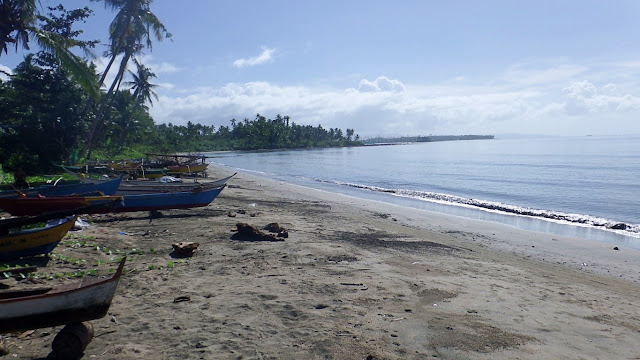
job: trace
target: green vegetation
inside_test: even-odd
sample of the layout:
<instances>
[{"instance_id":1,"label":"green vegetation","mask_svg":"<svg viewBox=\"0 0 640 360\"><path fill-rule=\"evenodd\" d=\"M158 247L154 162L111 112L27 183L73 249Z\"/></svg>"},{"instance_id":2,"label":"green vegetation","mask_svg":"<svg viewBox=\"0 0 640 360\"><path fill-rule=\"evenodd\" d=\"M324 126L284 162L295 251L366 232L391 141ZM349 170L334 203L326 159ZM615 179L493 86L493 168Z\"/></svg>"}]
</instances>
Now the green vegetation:
<instances>
[{"instance_id":1,"label":"green vegetation","mask_svg":"<svg viewBox=\"0 0 640 360\"><path fill-rule=\"evenodd\" d=\"M231 127L221 126L217 130L212 126L207 126L188 122L187 126L169 125L162 124L156 127L157 136L151 144L162 152L183 151L243 150L276 149L347 146L360 145L359 136L354 134L354 129L346 129L347 137L341 129L325 129L321 126L301 125L291 122L289 117L277 115L275 119L268 119L258 113L254 120L244 119L243 121L231 120Z\"/></svg>"},{"instance_id":2,"label":"green vegetation","mask_svg":"<svg viewBox=\"0 0 640 360\"><path fill-rule=\"evenodd\" d=\"M287 116L277 115L275 119L268 119L259 114L252 120L230 120L231 125L216 127L187 122L187 125L155 124L149 113L149 107L156 96L152 82L156 75L140 61L143 49L151 50L152 40L160 41L172 36L150 9L152 0L101 0L105 7L113 10L116 14L109 28L108 65L102 74L95 73L91 51L99 41L80 40L83 31L75 29L76 24L88 20L93 13L88 7L70 11L61 6L49 7L46 15L40 14L33 0L5 0L0 8L0 18L4 20L0 30L0 55L8 52L10 44L28 49L29 41L35 42L41 50L30 54L13 70L13 74L4 73L8 80L0 82L0 161L9 172L21 165L28 174L54 172L54 164L71 164L89 159L122 159L141 158L148 152L199 152L219 150L240 150L348 146L361 144L353 129L346 129L346 135L339 128L325 129L321 126L297 125ZM99 90L111 69L115 76L107 90ZM84 58L74 55L75 51L84 53ZM127 71L132 62L136 71ZM128 73L132 81L122 81ZM116 57L122 60L115 65Z\"/></svg>"}]
</instances>

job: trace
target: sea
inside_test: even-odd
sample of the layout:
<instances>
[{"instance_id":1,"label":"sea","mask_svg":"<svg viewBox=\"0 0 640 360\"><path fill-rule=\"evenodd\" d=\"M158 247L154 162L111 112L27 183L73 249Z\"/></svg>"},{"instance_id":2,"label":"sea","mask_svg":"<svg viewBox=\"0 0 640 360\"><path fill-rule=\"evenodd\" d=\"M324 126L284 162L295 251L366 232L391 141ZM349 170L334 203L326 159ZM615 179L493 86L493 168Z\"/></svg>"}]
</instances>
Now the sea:
<instances>
[{"instance_id":1,"label":"sea","mask_svg":"<svg viewBox=\"0 0 640 360\"><path fill-rule=\"evenodd\" d=\"M640 249L640 135L621 136L530 137L500 136L487 140L465 140L338 148L210 153L212 163L286 182L367 199L473 219L499 223L522 229L575 237Z\"/></svg>"}]
</instances>

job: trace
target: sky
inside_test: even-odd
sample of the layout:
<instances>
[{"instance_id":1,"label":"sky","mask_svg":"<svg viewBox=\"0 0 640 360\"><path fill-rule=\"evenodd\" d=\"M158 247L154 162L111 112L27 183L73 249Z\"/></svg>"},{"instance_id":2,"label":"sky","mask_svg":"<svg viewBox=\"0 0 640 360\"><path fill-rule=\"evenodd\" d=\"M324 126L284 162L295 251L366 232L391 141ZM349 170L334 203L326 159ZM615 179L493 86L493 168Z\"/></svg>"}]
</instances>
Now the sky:
<instances>
[{"instance_id":1,"label":"sky","mask_svg":"<svg viewBox=\"0 0 640 360\"><path fill-rule=\"evenodd\" d=\"M478 1L376 0L324 1L258 0L230 1L191 0L187 1L155 0L151 9L172 34L172 39L156 43L141 55L142 62L158 76L154 80L159 98L150 109L156 123L230 125L230 119L254 119L258 113L269 118L288 115L297 124L354 130L362 137L418 135L502 134L547 135L611 135L640 134L640 0L506 0ZM98 3L78 0L40 0L43 7L62 3L69 9L89 5L96 14L78 28L84 29L84 38L102 40L96 51L98 69L104 69L106 61L102 56L108 42L108 26L115 14ZM0 57L0 69L11 70L23 59L24 52L11 52Z\"/></svg>"}]
</instances>

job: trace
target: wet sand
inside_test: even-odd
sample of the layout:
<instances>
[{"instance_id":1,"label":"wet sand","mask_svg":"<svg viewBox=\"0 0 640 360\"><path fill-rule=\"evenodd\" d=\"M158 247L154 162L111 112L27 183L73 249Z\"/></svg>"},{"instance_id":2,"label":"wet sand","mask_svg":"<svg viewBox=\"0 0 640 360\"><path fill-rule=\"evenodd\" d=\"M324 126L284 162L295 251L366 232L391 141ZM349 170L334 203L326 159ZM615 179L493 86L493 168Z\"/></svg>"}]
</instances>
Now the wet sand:
<instances>
[{"instance_id":1,"label":"wet sand","mask_svg":"<svg viewBox=\"0 0 640 360\"><path fill-rule=\"evenodd\" d=\"M54 251L54 256L40 272L40 282L51 285L68 279L41 280L45 276L92 269L106 275L119 256L129 253L127 267L107 317L93 321L96 336L85 351L85 359L549 359L640 359L637 341L640 328L640 312L636 304L640 295L640 251L597 242L519 230L514 228L354 198L239 174L212 204L205 208L162 211L163 217L150 219L147 213L85 216L94 226L73 234ZM17 359L46 358L59 327L3 337L3 343ZM288 238L271 241L237 240L232 230L239 221L260 228L274 221L288 230ZM191 259L173 258L171 244L181 241L199 241L200 247ZM212 179L234 173L231 169L212 169ZM1 283L15 285L11 278Z\"/></svg>"}]
</instances>

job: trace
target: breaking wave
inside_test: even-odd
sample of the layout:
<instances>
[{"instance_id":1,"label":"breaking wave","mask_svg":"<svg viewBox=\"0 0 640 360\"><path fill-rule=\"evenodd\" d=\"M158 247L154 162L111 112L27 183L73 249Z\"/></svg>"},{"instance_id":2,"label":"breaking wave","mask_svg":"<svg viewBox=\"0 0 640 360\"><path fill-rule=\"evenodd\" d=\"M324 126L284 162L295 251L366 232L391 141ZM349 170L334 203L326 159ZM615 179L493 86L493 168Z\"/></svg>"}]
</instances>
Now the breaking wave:
<instances>
[{"instance_id":1,"label":"breaking wave","mask_svg":"<svg viewBox=\"0 0 640 360\"><path fill-rule=\"evenodd\" d=\"M634 237L640 237L640 224L632 224L581 214L574 214L555 211L536 209L483 200L462 197L453 195L422 191L403 189L392 189L338 181L318 179L313 179L318 182L328 183L376 192L389 194L394 196L451 205L468 207L483 210L544 219L556 222L570 223L575 225L590 226Z\"/></svg>"}]
</instances>

